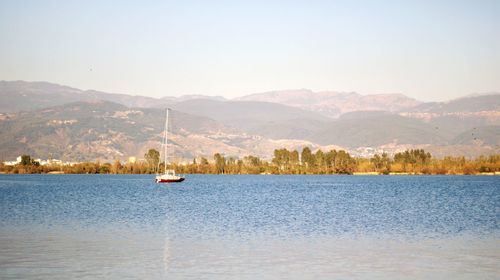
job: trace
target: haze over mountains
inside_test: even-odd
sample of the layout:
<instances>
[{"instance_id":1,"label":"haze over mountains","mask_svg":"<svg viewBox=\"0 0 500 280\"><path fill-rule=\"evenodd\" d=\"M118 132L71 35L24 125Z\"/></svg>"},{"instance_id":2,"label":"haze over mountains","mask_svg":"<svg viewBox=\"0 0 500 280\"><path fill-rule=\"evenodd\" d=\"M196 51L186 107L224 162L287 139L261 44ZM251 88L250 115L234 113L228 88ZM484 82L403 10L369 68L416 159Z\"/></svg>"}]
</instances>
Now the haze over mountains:
<instances>
[{"instance_id":1,"label":"haze over mountains","mask_svg":"<svg viewBox=\"0 0 500 280\"><path fill-rule=\"evenodd\" d=\"M395 112L416 106L422 103L416 100L400 94L385 94L363 95L353 92L335 92L331 91L315 92L305 89L293 90L277 91L254 94L238 98L236 100L247 101L257 101L277 103L300 108L307 110L319 112L330 117L337 117L346 112L359 111L384 111Z\"/></svg>"},{"instance_id":2,"label":"haze over mountains","mask_svg":"<svg viewBox=\"0 0 500 280\"><path fill-rule=\"evenodd\" d=\"M91 90L86 91L45 82L0 81L0 156L4 161L25 153L44 158L53 157L67 160L124 159L129 156L142 156L148 148L158 148L163 128L165 106L173 109L172 147L176 150L175 155L186 160L202 156L211 158L216 151L235 157L253 154L266 158L271 157L274 149L283 147L297 149L308 146L314 149L344 148L356 154L368 156L374 152L386 151L390 153L407 148L425 148L438 156L449 155L460 155L473 156L500 152L500 93L467 96L447 102L421 102L401 94L362 95L357 93L327 92L314 92L306 89L260 93L229 100L222 97L190 96L157 98L100 92Z\"/></svg>"},{"instance_id":3,"label":"haze over mountains","mask_svg":"<svg viewBox=\"0 0 500 280\"><path fill-rule=\"evenodd\" d=\"M79 101L96 101L100 100L113 102L130 107L138 107L145 108L156 107L161 108L166 106L175 102L193 99L201 98L219 100L226 100L222 97L214 97L193 95L189 95L178 97L164 97L159 99L150 97L129 95L125 94L109 93L92 90L82 90L66 86L45 82L6 81L0 81L0 96L2 103L0 103L0 112L15 112L25 110L44 108Z\"/></svg>"}]
</instances>

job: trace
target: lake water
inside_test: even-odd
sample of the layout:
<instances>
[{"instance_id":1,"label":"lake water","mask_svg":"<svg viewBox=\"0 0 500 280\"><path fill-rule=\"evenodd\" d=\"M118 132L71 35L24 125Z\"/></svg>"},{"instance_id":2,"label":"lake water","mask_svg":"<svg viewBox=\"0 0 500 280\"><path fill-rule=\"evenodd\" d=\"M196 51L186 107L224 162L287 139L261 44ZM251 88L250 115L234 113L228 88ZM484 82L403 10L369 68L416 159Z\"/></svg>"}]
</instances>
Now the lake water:
<instances>
[{"instance_id":1,"label":"lake water","mask_svg":"<svg viewBox=\"0 0 500 280\"><path fill-rule=\"evenodd\" d=\"M188 175L186 181L179 184L161 185L153 183L153 176L125 175L0 175L0 279L349 279L500 279L500 177L460 176L239 176Z\"/></svg>"}]
</instances>

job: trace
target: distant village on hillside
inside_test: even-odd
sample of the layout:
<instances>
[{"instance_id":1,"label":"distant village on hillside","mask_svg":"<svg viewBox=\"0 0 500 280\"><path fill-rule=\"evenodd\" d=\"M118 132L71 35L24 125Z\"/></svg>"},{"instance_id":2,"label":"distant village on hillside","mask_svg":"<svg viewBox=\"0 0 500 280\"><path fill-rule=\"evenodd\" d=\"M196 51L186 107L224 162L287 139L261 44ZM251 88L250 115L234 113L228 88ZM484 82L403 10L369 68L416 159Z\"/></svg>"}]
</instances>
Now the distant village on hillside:
<instances>
[{"instance_id":1,"label":"distant village on hillside","mask_svg":"<svg viewBox=\"0 0 500 280\"><path fill-rule=\"evenodd\" d=\"M33 159L33 161L38 163L39 165L44 166L56 165L61 166L71 166L79 163L77 162L63 162L62 160L56 159L41 159L37 158L39 159ZM12 166L23 163L22 162L22 156L18 156L15 161L4 161L3 164L7 166Z\"/></svg>"},{"instance_id":2,"label":"distant village on hillside","mask_svg":"<svg viewBox=\"0 0 500 280\"><path fill-rule=\"evenodd\" d=\"M83 162L78 162L74 161L70 162L66 161L63 161L59 159L43 159L37 158L32 161L37 163L41 166L74 166L74 165L82 163ZM15 161L3 161L3 164L7 166L12 166L23 163L22 162L22 156L18 156ZM144 159L138 159L135 157L129 157L127 161L122 163L131 163L131 164L135 163L139 161L144 161Z\"/></svg>"}]
</instances>

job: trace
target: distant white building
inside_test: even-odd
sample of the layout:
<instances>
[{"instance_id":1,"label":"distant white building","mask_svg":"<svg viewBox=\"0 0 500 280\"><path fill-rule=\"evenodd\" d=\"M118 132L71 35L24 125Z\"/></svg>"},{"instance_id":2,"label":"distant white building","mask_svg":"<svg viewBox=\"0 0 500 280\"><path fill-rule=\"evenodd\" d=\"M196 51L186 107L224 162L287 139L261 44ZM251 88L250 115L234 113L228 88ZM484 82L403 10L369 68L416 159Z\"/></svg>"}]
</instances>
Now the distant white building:
<instances>
[{"instance_id":1,"label":"distant white building","mask_svg":"<svg viewBox=\"0 0 500 280\"><path fill-rule=\"evenodd\" d=\"M47 160L38 159L34 160L36 161L41 165L43 166L48 165L63 165L63 161L58 159L49 159Z\"/></svg>"},{"instance_id":2,"label":"distant white building","mask_svg":"<svg viewBox=\"0 0 500 280\"><path fill-rule=\"evenodd\" d=\"M22 159L21 155L20 157L19 155L16 159L16 161L4 161L3 164L9 166L13 166L17 164L21 163Z\"/></svg>"},{"instance_id":3,"label":"distant white building","mask_svg":"<svg viewBox=\"0 0 500 280\"><path fill-rule=\"evenodd\" d=\"M63 163L63 161L58 159L49 159L45 162L47 162L47 165L62 165Z\"/></svg>"},{"instance_id":4,"label":"distant white building","mask_svg":"<svg viewBox=\"0 0 500 280\"><path fill-rule=\"evenodd\" d=\"M137 161L136 157L132 156L128 158L128 163L133 164Z\"/></svg>"},{"instance_id":5,"label":"distant white building","mask_svg":"<svg viewBox=\"0 0 500 280\"><path fill-rule=\"evenodd\" d=\"M48 165L70 165L70 163L65 163L61 160L57 159L49 159L47 160L39 159L40 158L32 160L35 162L39 162L38 163L43 166ZM13 166L21 163L22 159L21 155L16 158L16 161L4 161L3 164L9 166Z\"/></svg>"}]
</instances>

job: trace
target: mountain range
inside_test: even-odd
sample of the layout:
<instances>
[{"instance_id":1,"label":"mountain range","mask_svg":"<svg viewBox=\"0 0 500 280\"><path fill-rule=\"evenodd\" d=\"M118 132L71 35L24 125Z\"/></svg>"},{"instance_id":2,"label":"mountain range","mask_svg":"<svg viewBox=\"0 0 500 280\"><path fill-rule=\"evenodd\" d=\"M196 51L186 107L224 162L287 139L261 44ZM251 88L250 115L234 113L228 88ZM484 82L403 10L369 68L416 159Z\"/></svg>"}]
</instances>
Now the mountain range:
<instances>
[{"instance_id":1,"label":"mountain range","mask_svg":"<svg viewBox=\"0 0 500 280\"><path fill-rule=\"evenodd\" d=\"M306 89L257 93L229 100L222 97L196 95L156 98L78 89L46 82L0 81L0 159L7 160L26 153L41 158L59 158L70 161L124 159L131 155L140 157L150 148L159 148L166 106L172 108L172 118L171 147L179 159L189 160L202 156L210 158L216 152L235 157L253 154L269 159L274 149L284 147L299 150L306 146L316 149L344 148L355 154L368 156L374 152L386 151L390 153L412 147L424 148L439 156L452 155L471 155L500 153L500 94L494 93L467 96L446 102L422 102L401 94L362 95L357 93L327 92L315 92Z\"/></svg>"},{"instance_id":2,"label":"mountain range","mask_svg":"<svg viewBox=\"0 0 500 280\"><path fill-rule=\"evenodd\" d=\"M151 97L104 92L92 90L82 90L66 86L45 82L6 81L0 81L0 112L13 112L44 108L79 101L86 101L91 102L100 100L113 102L124 105L128 107L153 108L161 108L176 102L201 98L219 100L226 100L222 97L213 97L197 95L187 95L179 97L173 97L153 98Z\"/></svg>"},{"instance_id":3,"label":"mountain range","mask_svg":"<svg viewBox=\"0 0 500 280\"><path fill-rule=\"evenodd\" d=\"M237 98L237 100L246 101L253 101L272 102L299 108L306 110L318 112L330 117L337 117L345 113L355 111L382 111L397 112L401 110L411 108L421 104L421 102L401 94L385 94L363 95L353 92L337 92L329 91L315 92L305 89L293 90L276 91L253 94Z\"/></svg>"}]
</instances>

